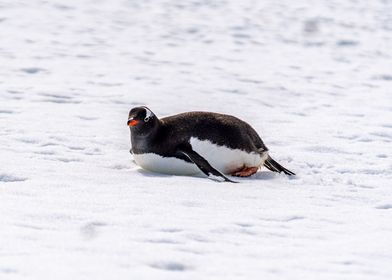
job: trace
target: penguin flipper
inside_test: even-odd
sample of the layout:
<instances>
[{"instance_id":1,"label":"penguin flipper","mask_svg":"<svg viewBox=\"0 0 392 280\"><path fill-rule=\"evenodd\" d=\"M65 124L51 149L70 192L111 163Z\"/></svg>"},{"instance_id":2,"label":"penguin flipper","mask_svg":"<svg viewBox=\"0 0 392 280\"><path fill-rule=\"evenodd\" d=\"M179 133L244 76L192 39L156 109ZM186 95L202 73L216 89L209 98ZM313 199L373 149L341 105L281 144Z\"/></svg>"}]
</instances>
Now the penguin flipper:
<instances>
[{"instance_id":1,"label":"penguin flipper","mask_svg":"<svg viewBox=\"0 0 392 280\"><path fill-rule=\"evenodd\" d=\"M188 158L209 178L215 181L221 182L225 182L238 183L236 182L231 180L225 176L219 171L212 167L207 160L196 152L190 147L186 147L185 149L184 147L180 149L179 148L178 152L183 155L184 155Z\"/></svg>"}]
</instances>

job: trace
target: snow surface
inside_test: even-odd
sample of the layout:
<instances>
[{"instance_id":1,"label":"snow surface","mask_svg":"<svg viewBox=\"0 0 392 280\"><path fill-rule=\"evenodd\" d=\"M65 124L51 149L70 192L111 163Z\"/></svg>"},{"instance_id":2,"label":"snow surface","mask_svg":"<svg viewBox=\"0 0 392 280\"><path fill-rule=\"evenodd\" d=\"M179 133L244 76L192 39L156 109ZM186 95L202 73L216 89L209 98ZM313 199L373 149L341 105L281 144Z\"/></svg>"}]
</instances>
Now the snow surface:
<instances>
[{"instance_id":1,"label":"snow surface","mask_svg":"<svg viewBox=\"0 0 392 280\"><path fill-rule=\"evenodd\" d=\"M392 148L392 1L253 1L249 0L137 1L98 1L86 0L26 1L0 1L0 279L392 279ZM205 110L231 114L246 120L261 134L273 158L299 175L293 178L263 170L250 179L240 179L241 184L219 183L203 178L161 175L144 171L135 166L129 153L129 131L126 125L128 109L141 104L147 105L159 116L194 110Z\"/></svg>"}]
</instances>

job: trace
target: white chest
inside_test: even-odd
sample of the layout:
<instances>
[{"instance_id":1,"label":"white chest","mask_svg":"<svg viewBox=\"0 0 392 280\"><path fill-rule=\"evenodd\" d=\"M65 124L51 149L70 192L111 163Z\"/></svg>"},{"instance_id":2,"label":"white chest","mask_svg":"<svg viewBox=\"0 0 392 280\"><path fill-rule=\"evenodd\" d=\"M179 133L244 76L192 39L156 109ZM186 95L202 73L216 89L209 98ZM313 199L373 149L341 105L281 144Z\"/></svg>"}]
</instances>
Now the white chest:
<instances>
[{"instance_id":1,"label":"white chest","mask_svg":"<svg viewBox=\"0 0 392 280\"><path fill-rule=\"evenodd\" d=\"M201 173L195 164L191 163L178 159L174 157L163 157L153 153L147 153L143 154L134 154L133 156L136 163L144 169L152 171L166 174L181 175L195 175Z\"/></svg>"}]
</instances>

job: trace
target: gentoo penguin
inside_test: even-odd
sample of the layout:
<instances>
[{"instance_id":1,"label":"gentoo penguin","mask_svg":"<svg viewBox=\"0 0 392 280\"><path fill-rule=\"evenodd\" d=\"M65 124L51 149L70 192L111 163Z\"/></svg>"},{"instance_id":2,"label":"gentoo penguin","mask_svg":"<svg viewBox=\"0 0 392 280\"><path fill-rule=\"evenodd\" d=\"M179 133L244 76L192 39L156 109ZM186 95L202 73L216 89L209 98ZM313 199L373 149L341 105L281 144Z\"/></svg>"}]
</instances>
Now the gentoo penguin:
<instances>
[{"instance_id":1,"label":"gentoo penguin","mask_svg":"<svg viewBox=\"0 0 392 280\"><path fill-rule=\"evenodd\" d=\"M213 180L233 182L223 174L244 177L254 174L263 165L271 171L282 172L288 175L295 175L294 173L283 167L269 156L267 148L255 130L247 123L233 116L209 112L188 112L159 119L149 108L143 106L133 108L129 113L127 124L130 128L131 136L131 152L136 163L143 168L155 172L179 175L191 175L204 174Z\"/></svg>"}]
</instances>

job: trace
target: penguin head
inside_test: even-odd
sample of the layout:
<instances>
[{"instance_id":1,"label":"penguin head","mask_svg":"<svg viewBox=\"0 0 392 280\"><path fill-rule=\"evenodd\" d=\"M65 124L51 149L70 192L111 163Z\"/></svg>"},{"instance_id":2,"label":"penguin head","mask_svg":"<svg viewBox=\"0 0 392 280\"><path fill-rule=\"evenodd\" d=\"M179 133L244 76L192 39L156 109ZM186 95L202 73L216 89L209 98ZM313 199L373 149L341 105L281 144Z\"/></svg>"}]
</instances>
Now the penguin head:
<instances>
[{"instance_id":1,"label":"penguin head","mask_svg":"<svg viewBox=\"0 0 392 280\"><path fill-rule=\"evenodd\" d=\"M130 127L131 131L136 132L140 135L148 134L154 130L154 128L156 128L159 123L159 121L153 112L148 108L144 106L140 106L142 107L136 107L132 109L129 113L127 124Z\"/></svg>"}]
</instances>

